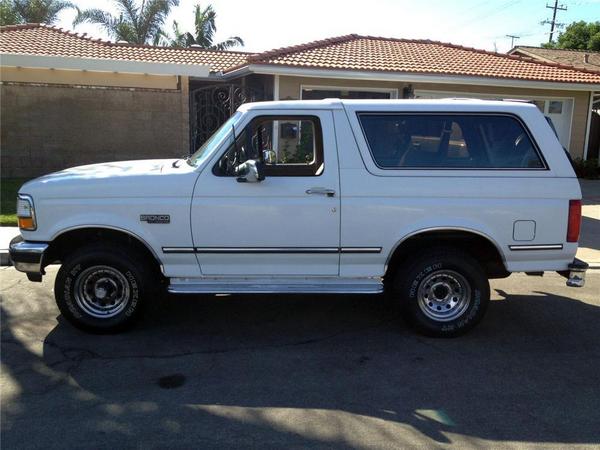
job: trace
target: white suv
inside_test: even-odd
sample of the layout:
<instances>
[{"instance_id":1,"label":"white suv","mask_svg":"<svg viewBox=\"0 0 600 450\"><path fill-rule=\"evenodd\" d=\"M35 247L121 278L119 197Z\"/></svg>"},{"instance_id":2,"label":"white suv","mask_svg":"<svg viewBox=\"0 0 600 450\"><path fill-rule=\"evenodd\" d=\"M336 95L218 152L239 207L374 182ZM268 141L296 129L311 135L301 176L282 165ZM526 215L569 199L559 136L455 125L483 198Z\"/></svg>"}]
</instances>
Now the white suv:
<instances>
[{"instance_id":1,"label":"white suv","mask_svg":"<svg viewBox=\"0 0 600 450\"><path fill-rule=\"evenodd\" d=\"M488 279L508 276L512 272L537 273L556 270L569 278L568 285L583 286L586 264L575 259L580 224L581 192L569 160L547 121L533 104L453 99L446 100L352 101L331 100L266 102L243 105L197 152L187 159L130 161L80 166L45 176L24 184L19 193L18 214L22 236L11 243L10 253L16 268L38 282L48 264L61 262L55 285L56 300L63 315L77 327L96 332L117 331L131 324L164 286L172 293L314 293L375 294L387 291L396 299L418 331L437 336L455 336L473 327L483 316L490 298Z\"/></svg>"}]
</instances>

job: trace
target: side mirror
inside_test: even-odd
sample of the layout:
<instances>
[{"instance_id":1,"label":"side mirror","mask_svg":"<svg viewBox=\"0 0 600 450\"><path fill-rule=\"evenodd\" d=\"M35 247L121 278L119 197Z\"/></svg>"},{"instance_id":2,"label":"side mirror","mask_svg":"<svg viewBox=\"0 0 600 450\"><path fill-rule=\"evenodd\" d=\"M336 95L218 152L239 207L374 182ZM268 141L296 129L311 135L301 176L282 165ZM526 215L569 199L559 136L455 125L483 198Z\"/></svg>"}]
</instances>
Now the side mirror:
<instances>
[{"instance_id":1,"label":"side mirror","mask_svg":"<svg viewBox=\"0 0 600 450\"><path fill-rule=\"evenodd\" d=\"M253 183L263 181L265 178L265 171L264 164L260 161L250 159L243 163L239 165L235 168L234 173L237 177L237 182L249 182Z\"/></svg>"},{"instance_id":2,"label":"side mirror","mask_svg":"<svg viewBox=\"0 0 600 450\"><path fill-rule=\"evenodd\" d=\"M263 150L263 159L266 164L276 164L276 160L277 158L276 153L272 150L270 150L266 149L268 150Z\"/></svg>"}]
</instances>

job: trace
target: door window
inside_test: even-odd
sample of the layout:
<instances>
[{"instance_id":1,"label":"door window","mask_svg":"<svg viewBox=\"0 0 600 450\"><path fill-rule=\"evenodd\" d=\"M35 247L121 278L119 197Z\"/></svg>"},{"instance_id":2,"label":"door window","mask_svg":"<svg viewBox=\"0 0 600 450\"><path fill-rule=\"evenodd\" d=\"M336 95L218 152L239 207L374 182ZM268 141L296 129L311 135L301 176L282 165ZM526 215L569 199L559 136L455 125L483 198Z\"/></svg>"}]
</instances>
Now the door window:
<instances>
[{"instance_id":1,"label":"door window","mask_svg":"<svg viewBox=\"0 0 600 450\"><path fill-rule=\"evenodd\" d=\"M234 176L234 168L249 159L262 160L265 165L266 176L318 176L324 172L322 131L319 119L314 116L261 116L254 119L237 138L235 143L227 149L213 169L213 173L218 176Z\"/></svg>"}]
</instances>

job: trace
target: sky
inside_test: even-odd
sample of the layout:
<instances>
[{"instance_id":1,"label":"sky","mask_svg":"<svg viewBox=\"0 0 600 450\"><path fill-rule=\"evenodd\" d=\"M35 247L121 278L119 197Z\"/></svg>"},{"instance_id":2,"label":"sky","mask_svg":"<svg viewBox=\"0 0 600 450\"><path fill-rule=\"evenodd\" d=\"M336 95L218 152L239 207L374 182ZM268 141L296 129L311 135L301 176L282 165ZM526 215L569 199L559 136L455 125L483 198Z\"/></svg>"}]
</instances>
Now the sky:
<instances>
[{"instance_id":1,"label":"sky","mask_svg":"<svg viewBox=\"0 0 600 450\"><path fill-rule=\"evenodd\" d=\"M316 0L211 0L210 2L202 1L202 5L211 3L217 13L217 41L237 34L244 39L245 45L241 50L256 52L352 33L375 36L434 40L494 51L505 52L511 48L511 40L506 34L520 36L514 45L537 45L547 41L550 26L539 23L552 17L552 10L545 7L547 3L554 4L553 0ZM567 10L558 12L557 21L566 24L579 20L592 21L600 20L600 0L564 0L558 4L566 6ZM166 29L171 32L173 19L177 21L182 30L193 30L193 9L198 0L180 0L179 6L174 9L167 21ZM60 14L57 25L63 28L106 39L111 39L105 31L94 25L83 24L73 28L72 23L76 13L73 9ZM82 9L94 7L117 13L113 0L70 0Z\"/></svg>"}]
</instances>

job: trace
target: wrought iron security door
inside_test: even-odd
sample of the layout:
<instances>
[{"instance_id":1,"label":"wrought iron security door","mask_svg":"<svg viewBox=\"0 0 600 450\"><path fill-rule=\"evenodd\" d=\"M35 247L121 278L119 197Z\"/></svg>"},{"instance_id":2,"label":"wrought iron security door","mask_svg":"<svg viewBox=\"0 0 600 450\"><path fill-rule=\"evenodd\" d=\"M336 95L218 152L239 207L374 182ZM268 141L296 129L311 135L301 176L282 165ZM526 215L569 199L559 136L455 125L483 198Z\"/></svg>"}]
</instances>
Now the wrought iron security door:
<instances>
[{"instance_id":1,"label":"wrought iron security door","mask_svg":"<svg viewBox=\"0 0 600 450\"><path fill-rule=\"evenodd\" d=\"M190 135L191 152L193 152L203 144L236 110L241 104L249 102L264 100L264 94L262 90L234 84L220 84L202 87L191 91L191 100L190 111L191 115L190 130Z\"/></svg>"}]
</instances>

